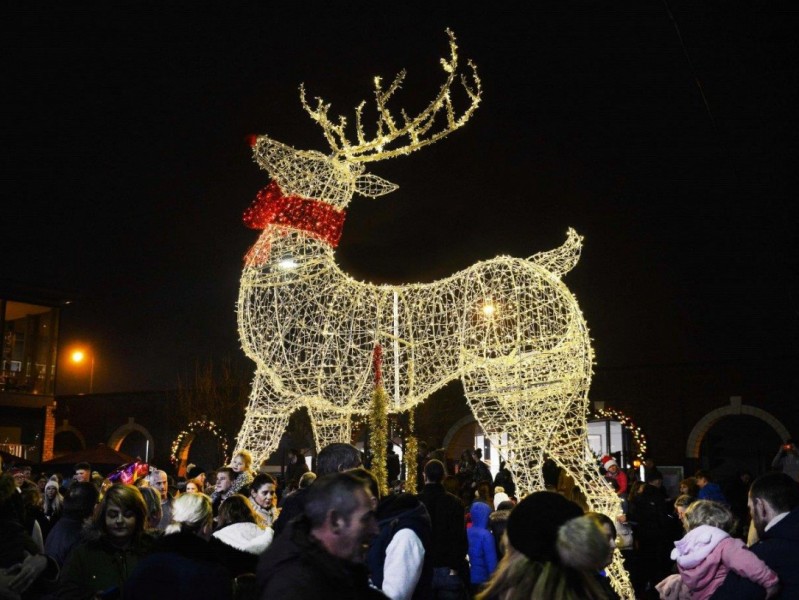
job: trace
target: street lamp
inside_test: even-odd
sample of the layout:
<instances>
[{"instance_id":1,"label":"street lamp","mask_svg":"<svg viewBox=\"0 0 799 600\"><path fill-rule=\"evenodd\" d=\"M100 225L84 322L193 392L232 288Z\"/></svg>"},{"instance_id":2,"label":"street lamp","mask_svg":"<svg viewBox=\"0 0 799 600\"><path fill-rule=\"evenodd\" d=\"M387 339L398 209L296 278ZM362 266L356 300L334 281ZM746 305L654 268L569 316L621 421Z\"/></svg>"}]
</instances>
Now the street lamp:
<instances>
[{"instance_id":1,"label":"street lamp","mask_svg":"<svg viewBox=\"0 0 799 600\"><path fill-rule=\"evenodd\" d=\"M73 363L78 364L83 364L87 359L87 351L80 349L76 349L71 354L70 358ZM90 356L90 371L89 390L89 394L93 394L93 384L95 361L93 351Z\"/></svg>"}]
</instances>

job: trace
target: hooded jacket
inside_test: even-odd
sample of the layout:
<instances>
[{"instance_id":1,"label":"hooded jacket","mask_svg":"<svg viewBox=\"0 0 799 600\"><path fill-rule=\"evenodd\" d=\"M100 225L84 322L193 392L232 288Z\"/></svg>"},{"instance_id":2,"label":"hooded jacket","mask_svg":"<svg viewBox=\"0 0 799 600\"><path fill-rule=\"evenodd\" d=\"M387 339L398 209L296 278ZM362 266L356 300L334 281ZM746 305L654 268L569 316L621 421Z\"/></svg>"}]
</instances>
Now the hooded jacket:
<instances>
[{"instance_id":1,"label":"hooded jacket","mask_svg":"<svg viewBox=\"0 0 799 600\"><path fill-rule=\"evenodd\" d=\"M711 597L722 584L728 572L733 571L757 583L765 588L772 587L778 583L777 575L761 560L744 546L743 541L731 537L725 532L715 527L703 525L690 531L680 540L675 543L675 548L671 554L671 558L676 560L682 580L690 590L692 600L703 600Z\"/></svg>"},{"instance_id":2,"label":"hooded jacket","mask_svg":"<svg viewBox=\"0 0 799 600\"><path fill-rule=\"evenodd\" d=\"M488 529L489 516L491 512L491 508L483 502L474 502L471 506L470 510L472 525L467 532L469 547L469 554L471 577L471 584L479 584L487 581L497 567L497 556L494 537Z\"/></svg>"},{"instance_id":3,"label":"hooded jacket","mask_svg":"<svg viewBox=\"0 0 799 600\"><path fill-rule=\"evenodd\" d=\"M212 549L223 565L235 576L246 573L255 573L258 558L272 542L274 534L271 528L262 529L253 523L234 523L217 530L213 535L210 541Z\"/></svg>"},{"instance_id":4,"label":"hooded jacket","mask_svg":"<svg viewBox=\"0 0 799 600\"><path fill-rule=\"evenodd\" d=\"M388 496L382 500L377 510L378 524L380 531L369 549L368 560L371 582L390 597L422 599L430 597L433 573L432 557L429 552L431 545L432 531L430 518L424 505L414 495L403 493Z\"/></svg>"}]
</instances>

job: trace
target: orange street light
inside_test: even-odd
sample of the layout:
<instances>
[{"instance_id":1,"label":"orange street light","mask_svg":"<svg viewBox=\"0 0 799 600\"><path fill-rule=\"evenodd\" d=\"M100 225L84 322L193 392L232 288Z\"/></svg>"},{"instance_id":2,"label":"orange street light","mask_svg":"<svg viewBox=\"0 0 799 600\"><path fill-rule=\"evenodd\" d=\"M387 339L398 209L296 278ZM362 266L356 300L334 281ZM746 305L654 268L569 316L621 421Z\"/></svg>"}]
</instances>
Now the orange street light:
<instances>
[{"instance_id":1,"label":"orange street light","mask_svg":"<svg viewBox=\"0 0 799 600\"><path fill-rule=\"evenodd\" d=\"M87 358L87 352L82 349L76 349L71 353L70 358L73 363L77 364L81 364L85 362ZM93 394L93 384L95 361L93 351L90 356L90 371L89 390L89 394Z\"/></svg>"}]
</instances>

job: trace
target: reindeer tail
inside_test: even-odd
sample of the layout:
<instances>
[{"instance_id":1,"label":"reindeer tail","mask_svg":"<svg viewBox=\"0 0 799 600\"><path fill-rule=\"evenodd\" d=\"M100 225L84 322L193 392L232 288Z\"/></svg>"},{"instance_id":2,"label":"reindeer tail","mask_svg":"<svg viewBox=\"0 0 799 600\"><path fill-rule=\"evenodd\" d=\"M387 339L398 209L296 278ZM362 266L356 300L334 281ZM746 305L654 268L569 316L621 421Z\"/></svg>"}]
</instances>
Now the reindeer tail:
<instances>
[{"instance_id":1,"label":"reindeer tail","mask_svg":"<svg viewBox=\"0 0 799 600\"><path fill-rule=\"evenodd\" d=\"M559 278L569 272L577 263L580 257L582 246L582 236L578 235L574 229L569 228L567 234L567 239L563 245L551 251L541 252L537 253L529 258L528 260L548 270Z\"/></svg>"}]
</instances>

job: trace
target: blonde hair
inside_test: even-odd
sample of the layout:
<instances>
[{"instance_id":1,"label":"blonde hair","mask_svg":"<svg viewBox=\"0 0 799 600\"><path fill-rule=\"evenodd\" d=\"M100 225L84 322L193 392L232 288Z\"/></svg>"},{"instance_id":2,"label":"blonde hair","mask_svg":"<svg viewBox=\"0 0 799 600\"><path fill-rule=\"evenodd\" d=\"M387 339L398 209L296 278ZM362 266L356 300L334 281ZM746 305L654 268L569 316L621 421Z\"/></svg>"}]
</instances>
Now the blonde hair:
<instances>
[{"instance_id":1,"label":"blonde hair","mask_svg":"<svg viewBox=\"0 0 799 600\"><path fill-rule=\"evenodd\" d=\"M737 522L729 508L717 502L706 500L699 500L690 504L684 515L684 520L686 532L702 525L707 525L712 526L730 533L734 530Z\"/></svg>"},{"instance_id":2,"label":"blonde hair","mask_svg":"<svg viewBox=\"0 0 799 600\"><path fill-rule=\"evenodd\" d=\"M205 526L210 525L213 520L212 504L210 498L206 495L202 493L191 493L182 495L174 501L171 521L165 530L165 535L186 531L194 533L199 533Z\"/></svg>"},{"instance_id":3,"label":"blonde hair","mask_svg":"<svg viewBox=\"0 0 799 600\"><path fill-rule=\"evenodd\" d=\"M233 456L233 458L239 456L243 459L244 463L244 470L246 471L250 470L253 460L252 454L246 449L243 449L236 452Z\"/></svg>"},{"instance_id":4,"label":"blonde hair","mask_svg":"<svg viewBox=\"0 0 799 600\"><path fill-rule=\"evenodd\" d=\"M572 519L563 524L558 531L556 545L558 554L563 564L578 570L599 570L605 565L608 552L608 539L596 519L588 514Z\"/></svg>"}]
</instances>

